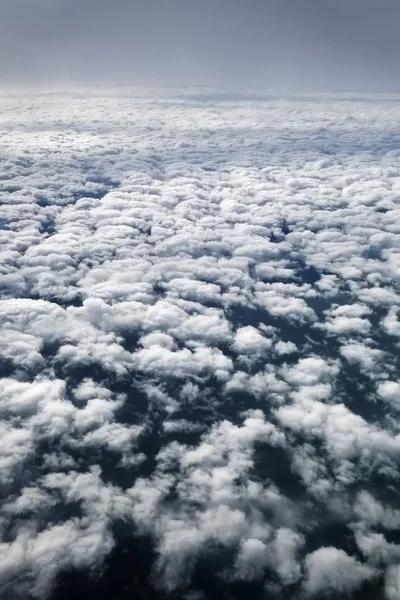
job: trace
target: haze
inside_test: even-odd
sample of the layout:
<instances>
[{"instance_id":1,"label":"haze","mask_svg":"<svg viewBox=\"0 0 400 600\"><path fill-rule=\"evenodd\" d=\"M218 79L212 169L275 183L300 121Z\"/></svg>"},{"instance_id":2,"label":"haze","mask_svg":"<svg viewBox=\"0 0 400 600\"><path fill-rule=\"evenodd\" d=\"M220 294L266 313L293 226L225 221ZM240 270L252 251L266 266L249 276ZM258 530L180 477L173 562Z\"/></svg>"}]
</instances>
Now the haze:
<instances>
[{"instance_id":1,"label":"haze","mask_svg":"<svg viewBox=\"0 0 400 600\"><path fill-rule=\"evenodd\" d=\"M203 0L25 0L2 0L0 7L0 75L2 83L43 83L60 82L101 84L190 85L259 83L263 85L276 82L337 87L368 87L387 90L395 88L399 73L400 38L397 34L397 26L400 21L400 3L396 0L264 0Z\"/></svg>"}]
</instances>

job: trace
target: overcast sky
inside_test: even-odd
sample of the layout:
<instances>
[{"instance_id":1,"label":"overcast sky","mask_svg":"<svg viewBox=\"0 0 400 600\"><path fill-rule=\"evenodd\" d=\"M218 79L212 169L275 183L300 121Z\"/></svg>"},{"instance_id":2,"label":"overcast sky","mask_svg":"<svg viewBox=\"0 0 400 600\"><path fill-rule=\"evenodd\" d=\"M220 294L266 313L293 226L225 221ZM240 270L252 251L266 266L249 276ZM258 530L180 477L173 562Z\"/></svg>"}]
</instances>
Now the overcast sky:
<instances>
[{"instance_id":1,"label":"overcast sky","mask_svg":"<svg viewBox=\"0 0 400 600\"><path fill-rule=\"evenodd\" d=\"M395 0L29 0L0 0L0 74L3 81L59 80L96 83L207 84L259 81L263 84L276 79L309 83L331 81L348 83L355 81L382 87L392 86L400 74L399 61L400 40L397 29L400 18L400 2Z\"/></svg>"}]
</instances>

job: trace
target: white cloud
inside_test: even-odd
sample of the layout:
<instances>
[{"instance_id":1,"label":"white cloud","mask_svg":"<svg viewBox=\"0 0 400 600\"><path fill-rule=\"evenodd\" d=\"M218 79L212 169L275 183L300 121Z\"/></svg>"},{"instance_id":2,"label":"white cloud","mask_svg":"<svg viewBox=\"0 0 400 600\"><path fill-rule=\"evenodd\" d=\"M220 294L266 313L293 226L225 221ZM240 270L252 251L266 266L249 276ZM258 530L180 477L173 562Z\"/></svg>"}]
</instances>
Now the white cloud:
<instances>
[{"instance_id":1,"label":"white cloud","mask_svg":"<svg viewBox=\"0 0 400 600\"><path fill-rule=\"evenodd\" d=\"M192 100L180 92L140 92L124 89L7 95L2 96L0 192L0 376L0 477L5 496L0 524L1 579L6 587L20 580L22 592L44 597L61 569L99 566L115 544L110 530L117 519L125 520L126 530L150 533L158 555L152 571L157 585L173 590L187 586L199 556L224 549L229 565L217 574L228 585L237 579L265 584L266 573L272 578L267 591L274 594L296 583L305 595L321 596L331 590L349 594L378 573L386 580L381 592L392 600L398 592L399 545L384 536L397 527L398 512L387 498L397 490L400 446L398 419L399 267L399 155L391 135L398 105L375 96L361 98L323 96L219 102ZM324 539L328 520L347 526L367 564ZM321 535L321 547L309 550L315 527ZM77 517L69 517L69 505L77 506Z\"/></svg>"},{"instance_id":2,"label":"white cloud","mask_svg":"<svg viewBox=\"0 0 400 600\"><path fill-rule=\"evenodd\" d=\"M380 350L375 348L370 348L369 346L358 343L350 342L340 347L340 354L348 361L352 364L359 364L367 371L374 371L379 367L383 357L384 357L384 353Z\"/></svg>"},{"instance_id":3,"label":"white cloud","mask_svg":"<svg viewBox=\"0 0 400 600\"><path fill-rule=\"evenodd\" d=\"M392 405L394 409L400 408L400 383L395 381L383 381L378 386L378 395L388 402Z\"/></svg>"},{"instance_id":4,"label":"white cloud","mask_svg":"<svg viewBox=\"0 0 400 600\"><path fill-rule=\"evenodd\" d=\"M368 319L364 317L371 313L367 306L354 304L352 305L344 305L334 308L329 312L327 321L324 326L328 332L339 335L354 334L365 335L369 333L371 325Z\"/></svg>"},{"instance_id":5,"label":"white cloud","mask_svg":"<svg viewBox=\"0 0 400 600\"><path fill-rule=\"evenodd\" d=\"M239 354L263 354L271 348L272 344L272 340L261 335L257 329L250 326L246 326L238 329L235 335L234 346L235 351Z\"/></svg>"},{"instance_id":6,"label":"white cloud","mask_svg":"<svg viewBox=\"0 0 400 600\"><path fill-rule=\"evenodd\" d=\"M304 590L310 595L319 597L321 593L328 591L340 593L349 594L359 587L365 581L375 576L375 571L369 567L359 562L354 558L348 555L342 550L332 547L322 547L307 556L305 561L306 567L306 577L303 586Z\"/></svg>"},{"instance_id":7,"label":"white cloud","mask_svg":"<svg viewBox=\"0 0 400 600\"><path fill-rule=\"evenodd\" d=\"M386 573L385 580L385 600L394 600L399 597L400 591L400 565L391 565L388 569Z\"/></svg>"}]
</instances>

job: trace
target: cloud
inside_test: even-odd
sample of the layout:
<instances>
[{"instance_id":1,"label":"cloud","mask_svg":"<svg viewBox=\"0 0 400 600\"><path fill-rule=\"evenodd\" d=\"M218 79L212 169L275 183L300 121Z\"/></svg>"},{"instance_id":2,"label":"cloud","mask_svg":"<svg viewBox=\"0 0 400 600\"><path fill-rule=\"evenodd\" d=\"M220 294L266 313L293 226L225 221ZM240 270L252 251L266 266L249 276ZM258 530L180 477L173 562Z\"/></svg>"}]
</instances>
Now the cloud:
<instances>
[{"instance_id":1,"label":"cloud","mask_svg":"<svg viewBox=\"0 0 400 600\"><path fill-rule=\"evenodd\" d=\"M276 546L288 562L286 566L279 564L278 569L282 569L282 578L291 576L285 572L299 569L294 556L297 546L301 546L301 538L292 532L278 529L275 541L272 534L277 526L293 522L295 512L288 501L280 497L278 490L272 486L263 487L260 483L247 478L246 474L252 463L251 457L256 442L270 443L274 446L284 443L284 437L277 432L274 426L266 422L262 411L253 411L246 416L242 426L235 426L227 420L213 427L209 433L203 435L200 444L194 448L188 448L174 442L162 449L158 456L158 468L150 480L139 479L128 493L134 501L133 510L140 523L152 532L158 540L157 550L159 557L155 566L156 574L170 590L178 588L188 581L196 559L208 546L216 548L220 545L232 550L242 540L244 552L248 551L257 539L270 555L260 565L261 572L274 561ZM166 493L173 485L177 499L165 510L163 506ZM265 522L261 512L267 508L273 516L271 523ZM177 469L173 478L169 473L173 463ZM238 565L246 560L243 554L238 554ZM240 577L234 568L230 577Z\"/></svg>"},{"instance_id":2,"label":"cloud","mask_svg":"<svg viewBox=\"0 0 400 600\"><path fill-rule=\"evenodd\" d=\"M132 588L190 597L218 590L235 599L238 588L274 597L351 597L366 590L388 600L396 597L400 551L398 503L400 436L398 425L398 235L399 155L396 135L397 97L374 95L292 95L284 99L212 90L145 90L122 88L4 95L1 124L0 389L1 582L9 597L53 598L75 571L99 586L113 573L113 561L129 555L129 544L151 548L131 561L127 577ZM122 595L121 581L115 579L113 593Z\"/></svg>"},{"instance_id":3,"label":"cloud","mask_svg":"<svg viewBox=\"0 0 400 600\"><path fill-rule=\"evenodd\" d=\"M399 565L393 565L388 569L385 581L385 593L386 597L390 600L394 599L398 594L400 589L399 570Z\"/></svg>"},{"instance_id":4,"label":"cloud","mask_svg":"<svg viewBox=\"0 0 400 600\"><path fill-rule=\"evenodd\" d=\"M317 596L322 593L330 591L348 594L359 587L364 581L374 577L375 573L372 569L359 563L356 559L347 555L344 551L331 547L325 547L317 550L306 557L306 568L307 572L305 581L303 585L305 591L312 596Z\"/></svg>"},{"instance_id":5,"label":"cloud","mask_svg":"<svg viewBox=\"0 0 400 600\"><path fill-rule=\"evenodd\" d=\"M48 475L42 482L43 490L35 503L35 494L39 494L37 490L25 491L24 499L17 504L12 503L7 507L9 516L22 516L25 511L33 513L35 519L27 519L19 525L14 540L0 544L1 565L0 578L5 593L24 596L28 591L35 597L45 597L52 589L55 577L61 570L75 567L88 568L100 563L111 550L113 546L113 538L109 528L111 503L113 503L111 490L101 484L98 468L86 474L71 472L67 475L61 473ZM59 523L49 523L43 527L46 509L50 511L54 503L47 493L53 490L58 490L66 502L80 501L83 513L80 519L72 518Z\"/></svg>"},{"instance_id":6,"label":"cloud","mask_svg":"<svg viewBox=\"0 0 400 600\"><path fill-rule=\"evenodd\" d=\"M400 388L400 383L393 381L385 381L380 383L378 387L378 392L379 396L388 401L391 402L394 408L398 405L399 400Z\"/></svg>"}]
</instances>

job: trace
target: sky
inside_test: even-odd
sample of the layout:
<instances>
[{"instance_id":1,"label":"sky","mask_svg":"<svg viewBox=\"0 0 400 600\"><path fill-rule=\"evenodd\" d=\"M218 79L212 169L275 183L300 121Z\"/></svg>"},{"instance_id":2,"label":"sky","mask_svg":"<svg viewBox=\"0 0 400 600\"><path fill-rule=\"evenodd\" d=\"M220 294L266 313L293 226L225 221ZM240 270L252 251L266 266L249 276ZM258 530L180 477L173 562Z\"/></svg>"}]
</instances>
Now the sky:
<instances>
[{"instance_id":1,"label":"sky","mask_svg":"<svg viewBox=\"0 0 400 600\"><path fill-rule=\"evenodd\" d=\"M392 87L398 77L400 41L396 31L400 18L400 4L395 0L229 0L87 0L2 0L0 8L0 77L5 82L71 82L167 85L222 84L237 85L255 83L265 85L275 81L311 85Z\"/></svg>"}]
</instances>

